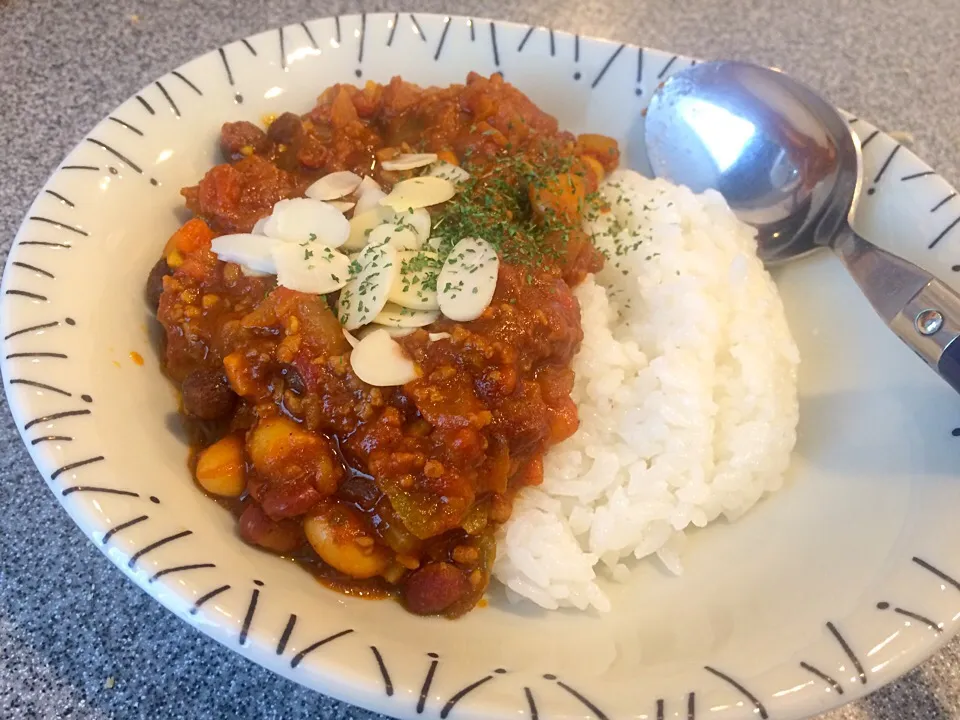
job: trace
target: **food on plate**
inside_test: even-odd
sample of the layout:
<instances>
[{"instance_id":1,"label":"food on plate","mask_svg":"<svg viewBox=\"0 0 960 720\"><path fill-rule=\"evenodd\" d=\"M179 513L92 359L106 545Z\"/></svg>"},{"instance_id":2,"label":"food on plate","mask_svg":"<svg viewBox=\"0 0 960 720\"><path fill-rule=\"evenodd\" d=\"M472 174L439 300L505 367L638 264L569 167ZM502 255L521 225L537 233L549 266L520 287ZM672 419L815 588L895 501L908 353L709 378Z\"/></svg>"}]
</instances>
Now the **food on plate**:
<instances>
[{"instance_id":1,"label":"food on plate","mask_svg":"<svg viewBox=\"0 0 960 720\"><path fill-rule=\"evenodd\" d=\"M493 571L512 597L524 596L544 607L610 608L596 575L626 580L629 560L656 553L668 569L679 574L686 530L702 527L721 515L735 521L766 493L780 488L796 440L798 351L789 330L777 289L756 257L752 229L739 222L716 191L701 194L618 169L600 187L609 211L587 221L597 246L609 257L603 269L576 287L584 338L572 364L575 376L571 397L578 406L579 430L545 455L544 483L519 493L510 521L498 531L498 557Z\"/></svg>"},{"instance_id":2,"label":"food on plate","mask_svg":"<svg viewBox=\"0 0 960 720\"><path fill-rule=\"evenodd\" d=\"M396 596L413 613L456 617L475 607L495 574L513 599L525 597L545 607L607 608L596 570L620 580L628 571L621 559L656 552L673 569L684 528L742 512L781 482L793 443L796 421L796 354L775 288L754 255L751 235L715 194L698 195L618 169L619 147L610 137L569 134L500 76L470 75L464 85L424 89L395 77L389 84L335 85L303 116L285 112L263 129L249 122L226 123L219 139L226 160L182 193L194 216L173 234L148 279L148 297L164 330L163 369L181 391L181 412L196 446L191 465L198 486L236 513L240 537L252 545L294 558L331 588L368 597Z\"/></svg>"}]
</instances>

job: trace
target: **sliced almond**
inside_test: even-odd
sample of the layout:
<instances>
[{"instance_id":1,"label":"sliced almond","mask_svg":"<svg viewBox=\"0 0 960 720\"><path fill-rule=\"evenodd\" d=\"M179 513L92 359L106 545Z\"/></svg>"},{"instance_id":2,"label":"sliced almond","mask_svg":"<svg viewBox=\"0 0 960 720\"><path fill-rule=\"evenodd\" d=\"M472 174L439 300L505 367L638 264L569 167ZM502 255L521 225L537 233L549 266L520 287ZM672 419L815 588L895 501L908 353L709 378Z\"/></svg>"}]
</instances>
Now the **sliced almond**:
<instances>
[{"instance_id":1,"label":"sliced almond","mask_svg":"<svg viewBox=\"0 0 960 720\"><path fill-rule=\"evenodd\" d=\"M345 286L350 279L350 259L345 255L319 243L284 243L273 248L272 253L277 271L277 282L280 286L301 292L313 294L324 294L336 291Z\"/></svg>"},{"instance_id":2,"label":"sliced almond","mask_svg":"<svg viewBox=\"0 0 960 720\"><path fill-rule=\"evenodd\" d=\"M379 207L380 202L386 195L375 181L369 177L364 177L356 191L358 198L355 214L361 213L374 208Z\"/></svg>"},{"instance_id":3,"label":"sliced almond","mask_svg":"<svg viewBox=\"0 0 960 720\"><path fill-rule=\"evenodd\" d=\"M306 197L322 201L339 199L353 193L362 182L362 178L351 171L337 171L322 177L307 188L304 193Z\"/></svg>"},{"instance_id":4,"label":"sliced almond","mask_svg":"<svg viewBox=\"0 0 960 720\"><path fill-rule=\"evenodd\" d=\"M248 267L244 265L239 265L240 270L242 274L246 277L269 277L274 273L261 272Z\"/></svg>"},{"instance_id":5,"label":"sliced almond","mask_svg":"<svg viewBox=\"0 0 960 720\"><path fill-rule=\"evenodd\" d=\"M364 176L356 190L357 194L362 194L370 190L382 190L379 184L370 176Z\"/></svg>"},{"instance_id":6,"label":"sliced almond","mask_svg":"<svg viewBox=\"0 0 960 720\"><path fill-rule=\"evenodd\" d=\"M260 235L248 234L233 234L220 236L213 239L211 245L211 250L221 260L227 262L233 262L256 272L268 274L276 274L276 267L272 255L273 248L286 243L279 240Z\"/></svg>"},{"instance_id":7,"label":"sliced almond","mask_svg":"<svg viewBox=\"0 0 960 720\"><path fill-rule=\"evenodd\" d=\"M421 246L429 239L432 226L432 220L429 211L424 208L417 208L411 213L409 210L405 212L398 212L392 222L396 224L410 227L418 236L420 241L418 247Z\"/></svg>"},{"instance_id":8,"label":"sliced almond","mask_svg":"<svg viewBox=\"0 0 960 720\"><path fill-rule=\"evenodd\" d=\"M426 326L438 320L440 316L439 310L417 310L403 307L389 301L380 313L374 318L373 323L380 325L399 328L417 328Z\"/></svg>"},{"instance_id":9,"label":"sliced almond","mask_svg":"<svg viewBox=\"0 0 960 720\"><path fill-rule=\"evenodd\" d=\"M384 330L378 329L365 336L351 352L350 361L353 371L359 379L370 385L379 387L398 386L415 380L418 376L416 365L406 354L401 346Z\"/></svg>"},{"instance_id":10,"label":"sliced almond","mask_svg":"<svg viewBox=\"0 0 960 720\"><path fill-rule=\"evenodd\" d=\"M407 336L417 331L419 328L411 327L397 327L385 325L373 324L368 324L357 331L357 337L361 340L368 335L379 330L386 331L392 338L399 338Z\"/></svg>"},{"instance_id":11,"label":"sliced almond","mask_svg":"<svg viewBox=\"0 0 960 720\"><path fill-rule=\"evenodd\" d=\"M346 329L342 327L342 332L344 337L348 343L352 348L356 348L360 341L360 339L356 337L352 334Z\"/></svg>"},{"instance_id":12,"label":"sliced almond","mask_svg":"<svg viewBox=\"0 0 960 720\"><path fill-rule=\"evenodd\" d=\"M438 156L433 153L427 153L417 154L403 153L381 163L382 168L389 171L404 171L426 166L437 162Z\"/></svg>"},{"instance_id":13,"label":"sliced almond","mask_svg":"<svg viewBox=\"0 0 960 720\"><path fill-rule=\"evenodd\" d=\"M436 205L447 201L455 195L455 186L451 181L436 177L423 176L401 181L394 186L386 198L381 200L379 204L390 207L399 212Z\"/></svg>"},{"instance_id":14,"label":"sliced almond","mask_svg":"<svg viewBox=\"0 0 960 720\"><path fill-rule=\"evenodd\" d=\"M437 177L448 180L456 185L470 179L471 175L460 167L456 165L442 161L439 161L430 168L426 175Z\"/></svg>"},{"instance_id":15,"label":"sliced almond","mask_svg":"<svg viewBox=\"0 0 960 720\"><path fill-rule=\"evenodd\" d=\"M470 321L479 317L492 300L496 288L499 265L499 259L495 250L487 241L476 238L464 238L455 245L445 261L437 279L438 301L441 312L450 319L457 321Z\"/></svg>"},{"instance_id":16,"label":"sliced almond","mask_svg":"<svg viewBox=\"0 0 960 720\"><path fill-rule=\"evenodd\" d=\"M381 207L380 202L388 195L378 188L369 190L360 195L357 201L356 208L357 213L365 212L376 208Z\"/></svg>"},{"instance_id":17,"label":"sliced almond","mask_svg":"<svg viewBox=\"0 0 960 720\"><path fill-rule=\"evenodd\" d=\"M432 251L422 250L398 252L400 270L389 293L389 300L405 308L417 310L437 310L439 307L437 289L437 282L441 267L438 254Z\"/></svg>"},{"instance_id":18,"label":"sliced almond","mask_svg":"<svg viewBox=\"0 0 960 720\"><path fill-rule=\"evenodd\" d=\"M258 219L251 231L251 234L258 235L265 235L264 229L266 224L269 219L269 216Z\"/></svg>"},{"instance_id":19,"label":"sliced almond","mask_svg":"<svg viewBox=\"0 0 960 720\"><path fill-rule=\"evenodd\" d=\"M314 240L333 248L343 245L350 235L350 224L340 211L325 202L309 198L296 198L282 200L275 204L272 214L264 226L264 231L267 236L289 241L299 242Z\"/></svg>"},{"instance_id":20,"label":"sliced almond","mask_svg":"<svg viewBox=\"0 0 960 720\"><path fill-rule=\"evenodd\" d=\"M361 209L361 204L365 196L361 196L354 210L354 214L350 221L350 235L343 246L347 250L356 251L368 244L380 241L389 233L388 229L382 230L371 239L373 230L381 225L389 225L397 230L397 237L393 243L399 249L415 249L421 247L430 235L432 220L429 212L425 209L397 213L389 207L375 205L370 209ZM415 241L406 234L402 233L404 229L411 231L415 234Z\"/></svg>"},{"instance_id":21,"label":"sliced almond","mask_svg":"<svg viewBox=\"0 0 960 720\"><path fill-rule=\"evenodd\" d=\"M450 338L451 337L450 333L444 332L440 332L438 333L428 333L428 337L431 342L435 342Z\"/></svg>"},{"instance_id":22,"label":"sliced almond","mask_svg":"<svg viewBox=\"0 0 960 720\"><path fill-rule=\"evenodd\" d=\"M420 238L410 227L399 225L392 221L387 223L383 223L375 227L369 232L367 241L368 245L389 244L398 250L416 250L420 248L421 244Z\"/></svg>"},{"instance_id":23,"label":"sliced almond","mask_svg":"<svg viewBox=\"0 0 960 720\"><path fill-rule=\"evenodd\" d=\"M342 289L339 300L338 312L341 324L348 330L353 330L366 324L381 312L387 301L389 292L399 271L396 249L388 244L366 246L354 262L359 269Z\"/></svg>"},{"instance_id":24,"label":"sliced almond","mask_svg":"<svg viewBox=\"0 0 960 720\"><path fill-rule=\"evenodd\" d=\"M342 213L345 213L350 210L354 208L356 204L355 202L338 200L327 201L327 204L335 208Z\"/></svg>"},{"instance_id":25,"label":"sliced almond","mask_svg":"<svg viewBox=\"0 0 960 720\"><path fill-rule=\"evenodd\" d=\"M357 206L354 211L354 215L349 221L350 235L342 247L349 251L358 251L368 244L368 238L371 231L376 227L389 221L394 215L391 209L379 206L362 212Z\"/></svg>"}]
</instances>

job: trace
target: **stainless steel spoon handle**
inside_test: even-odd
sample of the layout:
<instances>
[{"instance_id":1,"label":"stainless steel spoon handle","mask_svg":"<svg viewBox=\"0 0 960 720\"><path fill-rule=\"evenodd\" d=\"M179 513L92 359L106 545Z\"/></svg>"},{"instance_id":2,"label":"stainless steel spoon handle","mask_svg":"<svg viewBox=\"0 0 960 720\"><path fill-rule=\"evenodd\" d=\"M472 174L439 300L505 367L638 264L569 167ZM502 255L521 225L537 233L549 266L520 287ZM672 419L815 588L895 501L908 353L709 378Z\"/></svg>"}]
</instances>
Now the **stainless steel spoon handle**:
<instances>
[{"instance_id":1,"label":"stainless steel spoon handle","mask_svg":"<svg viewBox=\"0 0 960 720\"><path fill-rule=\"evenodd\" d=\"M960 334L960 296L945 284L917 266L879 248L857 234L848 225L832 244L834 249L873 306L893 331L960 393L960 343L954 342Z\"/></svg>"}]
</instances>

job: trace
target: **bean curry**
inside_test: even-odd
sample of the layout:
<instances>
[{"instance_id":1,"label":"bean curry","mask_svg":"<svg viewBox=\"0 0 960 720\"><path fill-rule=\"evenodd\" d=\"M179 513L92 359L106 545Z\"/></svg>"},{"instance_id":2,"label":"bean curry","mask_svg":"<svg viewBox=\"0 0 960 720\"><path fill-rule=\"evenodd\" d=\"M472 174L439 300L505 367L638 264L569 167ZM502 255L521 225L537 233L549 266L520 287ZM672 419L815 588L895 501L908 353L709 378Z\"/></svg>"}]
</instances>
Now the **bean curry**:
<instances>
[{"instance_id":1,"label":"bean curry","mask_svg":"<svg viewBox=\"0 0 960 720\"><path fill-rule=\"evenodd\" d=\"M243 541L295 559L331 588L366 597L397 597L410 612L456 617L472 609L485 593L496 554L495 532L510 516L514 496L521 488L543 482L543 453L578 429L570 364L582 338L579 307L571 288L605 260L580 227L601 179L618 164L618 145L607 137L560 132L557 122L500 77L471 74L464 85L424 89L395 77L389 84L335 85L324 92L311 112L264 119L266 131L249 122L226 123L219 138L225 161L181 193L194 216L173 234L147 281L147 294L164 329L163 368L182 393L182 413L195 447L190 462L198 485L235 512ZM372 387L358 379L349 366L350 347L334 311L336 295L309 295L277 286L275 277L253 275L211 253L211 240L221 234L247 232L282 199L299 197L317 178L342 169L371 177L386 189L418 171L385 171L380 163L408 152L428 152L471 173L454 199L428 209L441 247L468 236L485 238L502 258L494 298L478 319L458 324L445 318L396 340L418 368L418 379L398 387Z\"/></svg>"}]
</instances>

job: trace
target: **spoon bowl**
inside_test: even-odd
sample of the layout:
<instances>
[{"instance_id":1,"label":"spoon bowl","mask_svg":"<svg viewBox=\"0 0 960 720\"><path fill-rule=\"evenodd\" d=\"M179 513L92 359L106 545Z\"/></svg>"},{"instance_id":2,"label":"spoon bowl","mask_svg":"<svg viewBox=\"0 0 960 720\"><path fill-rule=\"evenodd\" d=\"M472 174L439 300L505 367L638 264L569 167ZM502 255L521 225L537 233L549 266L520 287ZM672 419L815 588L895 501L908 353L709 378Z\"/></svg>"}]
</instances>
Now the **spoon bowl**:
<instances>
[{"instance_id":1,"label":"spoon bowl","mask_svg":"<svg viewBox=\"0 0 960 720\"><path fill-rule=\"evenodd\" d=\"M720 192L740 219L757 228L758 254L768 265L801 255L830 240L816 229L826 214L846 216L856 201L860 185L861 154L858 141L839 112L806 86L775 70L738 62L701 63L668 79L655 94L648 109L645 128L648 154L655 173L700 192L711 188Z\"/></svg>"},{"instance_id":2,"label":"spoon bowl","mask_svg":"<svg viewBox=\"0 0 960 720\"><path fill-rule=\"evenodd\" d=\"M875 246L851 228L862 182L862 155L859 142L837 109L812 89L776 70L747 63L722 61L699 64L673 75L656 90L647 110L644 136L653 173L699 192L709 189L719 190L739 219L755 227L758 256L769 265L802 256L822 246L833 249L889 328L960 392L960 327L960 295L922 269Z\"/></svg>"}]
</instances>

